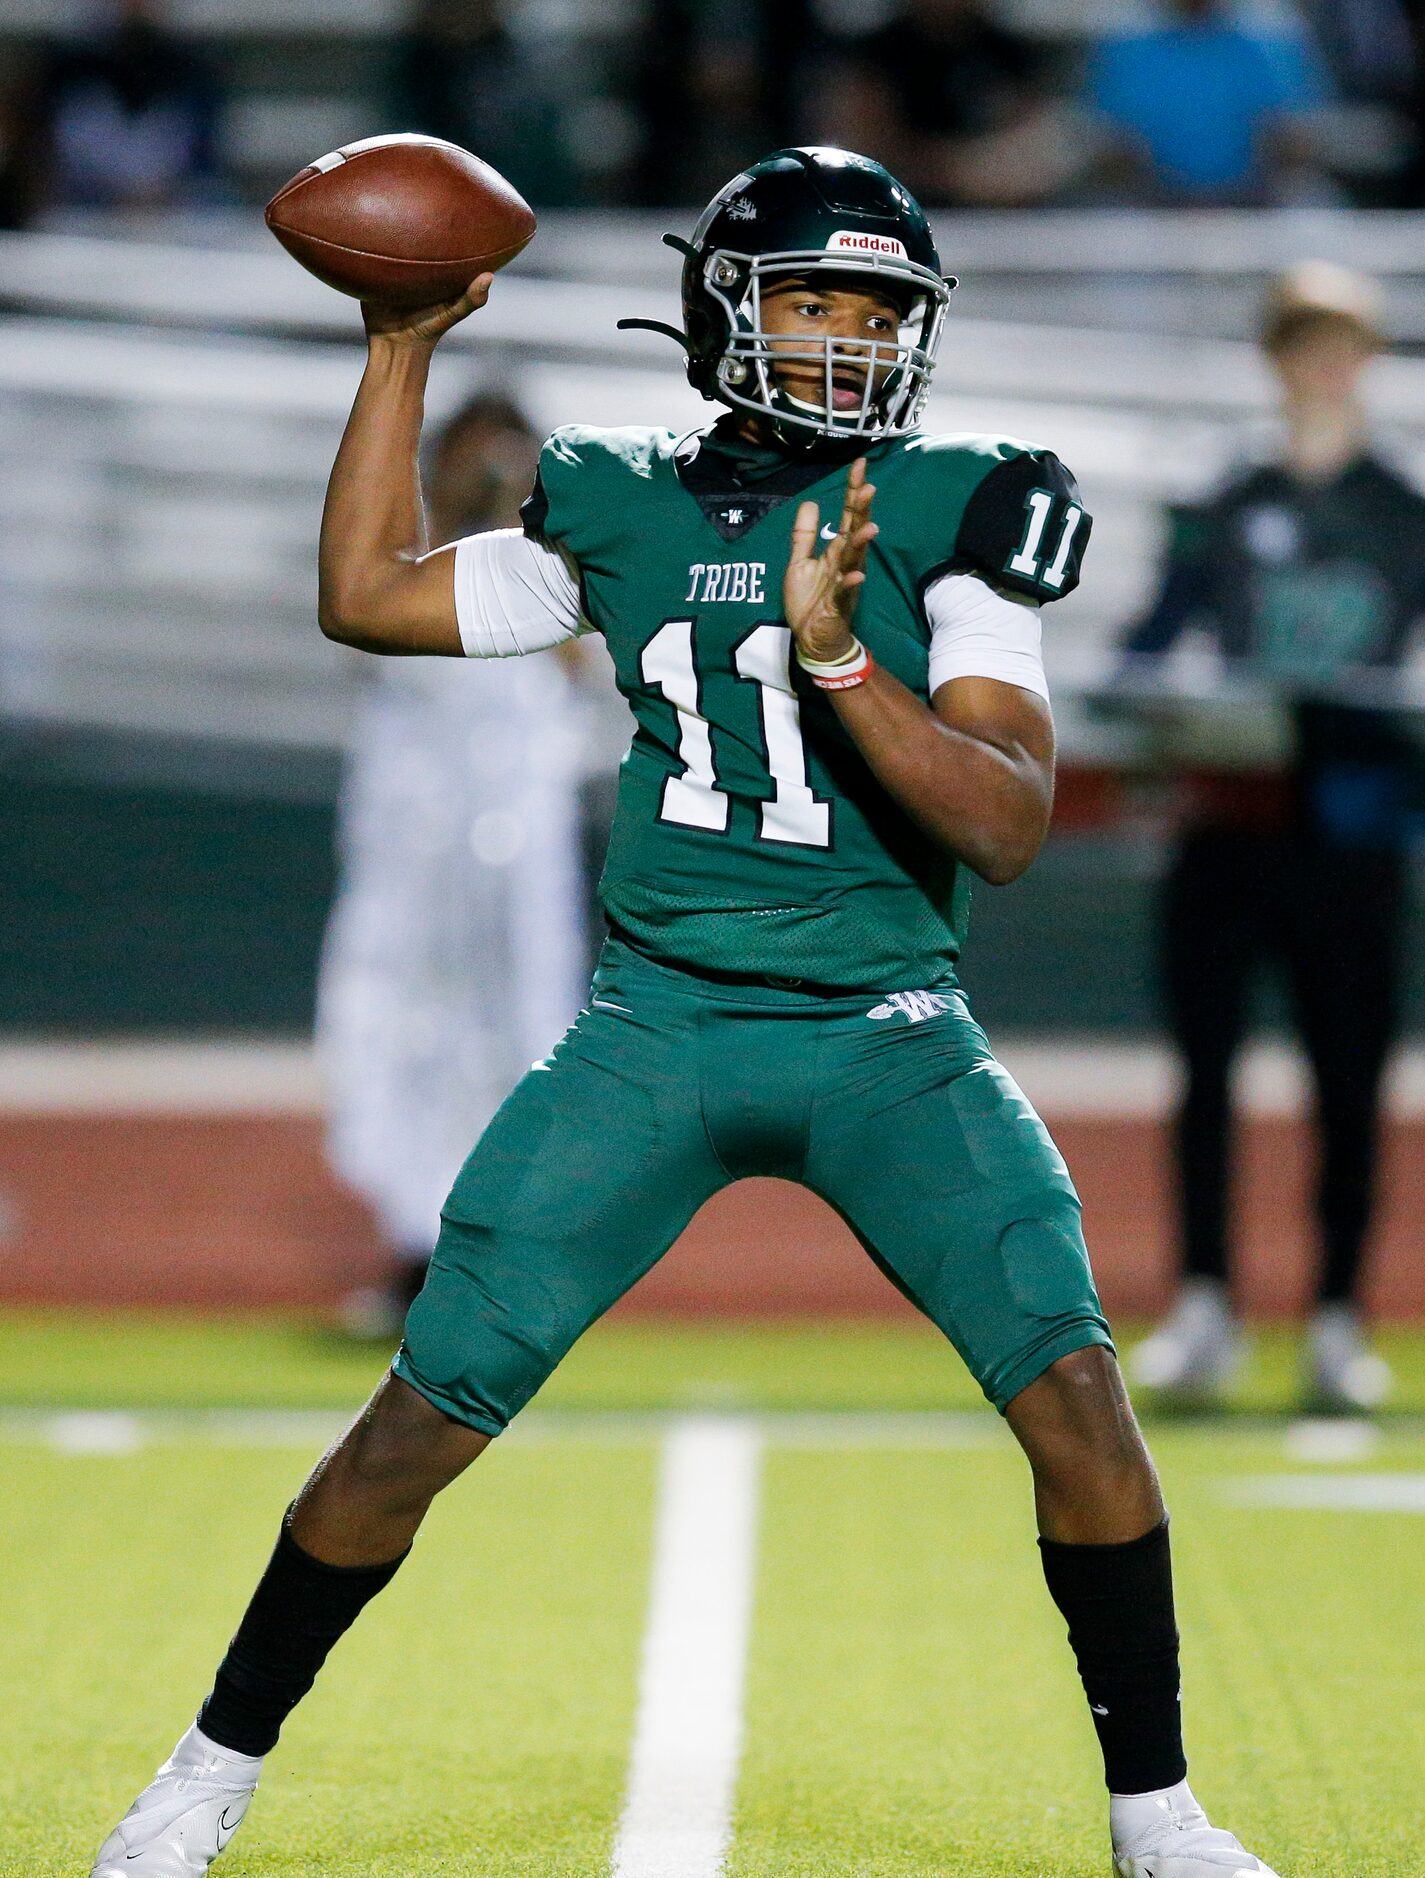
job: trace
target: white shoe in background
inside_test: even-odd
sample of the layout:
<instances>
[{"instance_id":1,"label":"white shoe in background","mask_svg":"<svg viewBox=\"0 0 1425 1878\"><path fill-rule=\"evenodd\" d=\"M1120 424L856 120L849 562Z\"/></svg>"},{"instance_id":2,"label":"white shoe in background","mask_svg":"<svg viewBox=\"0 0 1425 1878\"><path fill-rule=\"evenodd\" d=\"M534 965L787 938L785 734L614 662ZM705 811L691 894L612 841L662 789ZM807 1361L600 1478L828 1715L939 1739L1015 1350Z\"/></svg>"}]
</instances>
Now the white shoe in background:
<instances>
[{"instance_id":1,"label":"white shoe in background","mask_svg":"<svg viewBox=\"0 0 1425 1878\"><path fill-rule=\"evenodd\" d=\"M90 1878L198 1878L224 1849L245 1814L257 1782L263 1759L233 1753L208 1740L194 1724L101 1847Z\"/></svg>"},{"instance_id":2,"label":"white shoe in background","mask_svg":"<svg viewBox=\"0 0 1425 1878\"><path fill-rule=\"evenodd\" d=\"M1308 1396L1314 1405L1342 1412L1367 1412L1379 1408L1392 1388L1393 1375L1386 1361L1371 1347L1358 1309L1347 1302L1320 1305L1308 1328L1308 1372L1305 1379Z\"/></svg>"},{"instance_id":3,"label":"white shoe in background","mask_svg":"<svg viewBox=\"0 0 1425 1878\"><path fill-rule=\"evenodd\" d=\"M1159 1328L1131 1353L1128 1365L1130 1379L1141 1386L1165 1393L1197 1398L1221 1394L1235 1378L1244 1356L1244 1339L1224 1285L1213 1279L1196 1278L1186 1280L1172 1309Z\"/></svg>"}]
</instances>

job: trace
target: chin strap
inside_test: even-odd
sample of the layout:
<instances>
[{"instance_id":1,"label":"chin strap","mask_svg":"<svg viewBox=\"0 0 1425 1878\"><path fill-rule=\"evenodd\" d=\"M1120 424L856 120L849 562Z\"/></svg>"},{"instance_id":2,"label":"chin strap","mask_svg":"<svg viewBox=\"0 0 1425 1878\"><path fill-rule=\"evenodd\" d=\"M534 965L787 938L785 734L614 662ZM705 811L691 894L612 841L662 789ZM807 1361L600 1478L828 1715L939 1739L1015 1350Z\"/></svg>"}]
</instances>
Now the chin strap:
<instances>
[{"instance_id":1,"label":"chin strap","mask_svg":"<svg viewBox=\"0 0 1425 1878\"><path fill-rule=\"evenodd\" d=\"M681 345L687 353L691 351L690 343L686 334L666 323L660 321L638 318L624 318L616 322L616 330L648 330L672 339Z\"/></svg>"},{"instance_id":2,"label":"chin strap","mask_svg":"<svg viewBox=\"0 0 1425 1878\"><path fill-rule=\"evenodd\" d=\"M648 330L672 339L690 354L692 349L687 334L662 321L637 318L627 318L616 321L616 330ZM686 258L694 258L696 251L692 244L675 234L665 233L662 237L662 242Z\"/></svg>"}]
</instances>

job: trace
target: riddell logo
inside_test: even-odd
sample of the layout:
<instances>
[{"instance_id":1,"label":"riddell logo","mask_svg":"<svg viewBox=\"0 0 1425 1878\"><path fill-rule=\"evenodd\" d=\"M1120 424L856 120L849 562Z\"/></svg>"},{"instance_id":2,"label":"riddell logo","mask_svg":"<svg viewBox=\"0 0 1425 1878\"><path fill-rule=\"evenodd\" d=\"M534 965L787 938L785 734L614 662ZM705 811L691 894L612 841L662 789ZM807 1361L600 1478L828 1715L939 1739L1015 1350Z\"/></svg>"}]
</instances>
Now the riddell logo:
<instances>
[{"instance_id":1,"label":"riddell logo","mask_svg":"<svg viewBox=\"0 0 1425 1878\"><path fill-rule=\"evenodd\" d=\"M892 237L853 231L835 231L827 243L828 250L844 250L897 256L902 259L906 258L906 250L899 239Z\"/></svg>"}]
</instances>

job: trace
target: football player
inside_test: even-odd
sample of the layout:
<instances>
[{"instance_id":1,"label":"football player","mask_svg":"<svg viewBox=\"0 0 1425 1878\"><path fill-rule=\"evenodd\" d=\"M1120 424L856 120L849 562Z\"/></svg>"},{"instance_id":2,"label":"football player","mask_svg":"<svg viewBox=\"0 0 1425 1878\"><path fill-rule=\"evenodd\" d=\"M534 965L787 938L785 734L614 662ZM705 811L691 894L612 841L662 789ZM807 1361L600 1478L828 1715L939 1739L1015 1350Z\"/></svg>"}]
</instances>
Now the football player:
<instances>
[{"instance_id":1,"label":"football player","mask_svg":"<svg viewBox=\"0 0 1425 1878\"><path fill-rule=\"evenodd\" d=\"M401 1566L429 1503L502 1431L584 1330L653 1265L711 1193L745 1174L799 1179L840 1211L878 1265L946 1333L1019 1440L1032 1469L1044 1575L1069 1631L1106 1767L1113 1855L1120 1878L1272 1878L1266 1867L1205 1817L1186 1780L1167 1517L1094 1289L1072 1182L1041 1122L991 1053L955 977L973 877L1005 883L1026 869L1045 837L1052 798L1053 732L1039 650L1039 607L1074 588L1091 524L1073 479L1051 451L993 436L927 436L918 431L950 292L922 209L878 163L836 149L787 149L755 164L717 194L682 249L686 363L693 386L729 408L707 432L565 427L546 443L522 530L493 531L424 555L416 457L430 354L443 331L485 303L489 275L455 303L407 316L366 308L371 354L331 479L321 538L321 622L330 637L377 653L488 657L530 653L586 631L602 632L636 721L601 891L612 930L585 1012L497 1113L453 1186L433 1264L389 1376L298 1494L197 1721L100 1851L93 1878L169 1878L206 1869L244 1814L265 1757L333 1645Z\"/></svg>"}]
</instances>

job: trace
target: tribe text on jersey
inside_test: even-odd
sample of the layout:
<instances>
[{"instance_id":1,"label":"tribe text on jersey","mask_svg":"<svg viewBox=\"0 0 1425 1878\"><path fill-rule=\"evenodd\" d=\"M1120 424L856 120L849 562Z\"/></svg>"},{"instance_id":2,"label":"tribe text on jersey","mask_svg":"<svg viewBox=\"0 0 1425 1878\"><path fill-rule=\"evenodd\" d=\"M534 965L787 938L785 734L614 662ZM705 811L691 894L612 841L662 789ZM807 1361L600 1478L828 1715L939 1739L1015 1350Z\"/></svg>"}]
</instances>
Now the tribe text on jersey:
<instances>
[{"instance_id":1,"label":"tribe text on jersey","mask_svg":"<svg viewBox=\"0 0 1425 1878\"><path fill-rule=\"evenodd\" d=\"M767 601L766 582L767 567L765 562L734 561L727 563L695 562L689 569L689 584L684 598L686 602L704 604L745 602L760 605Z\"/></svg>"}]
</instances>

